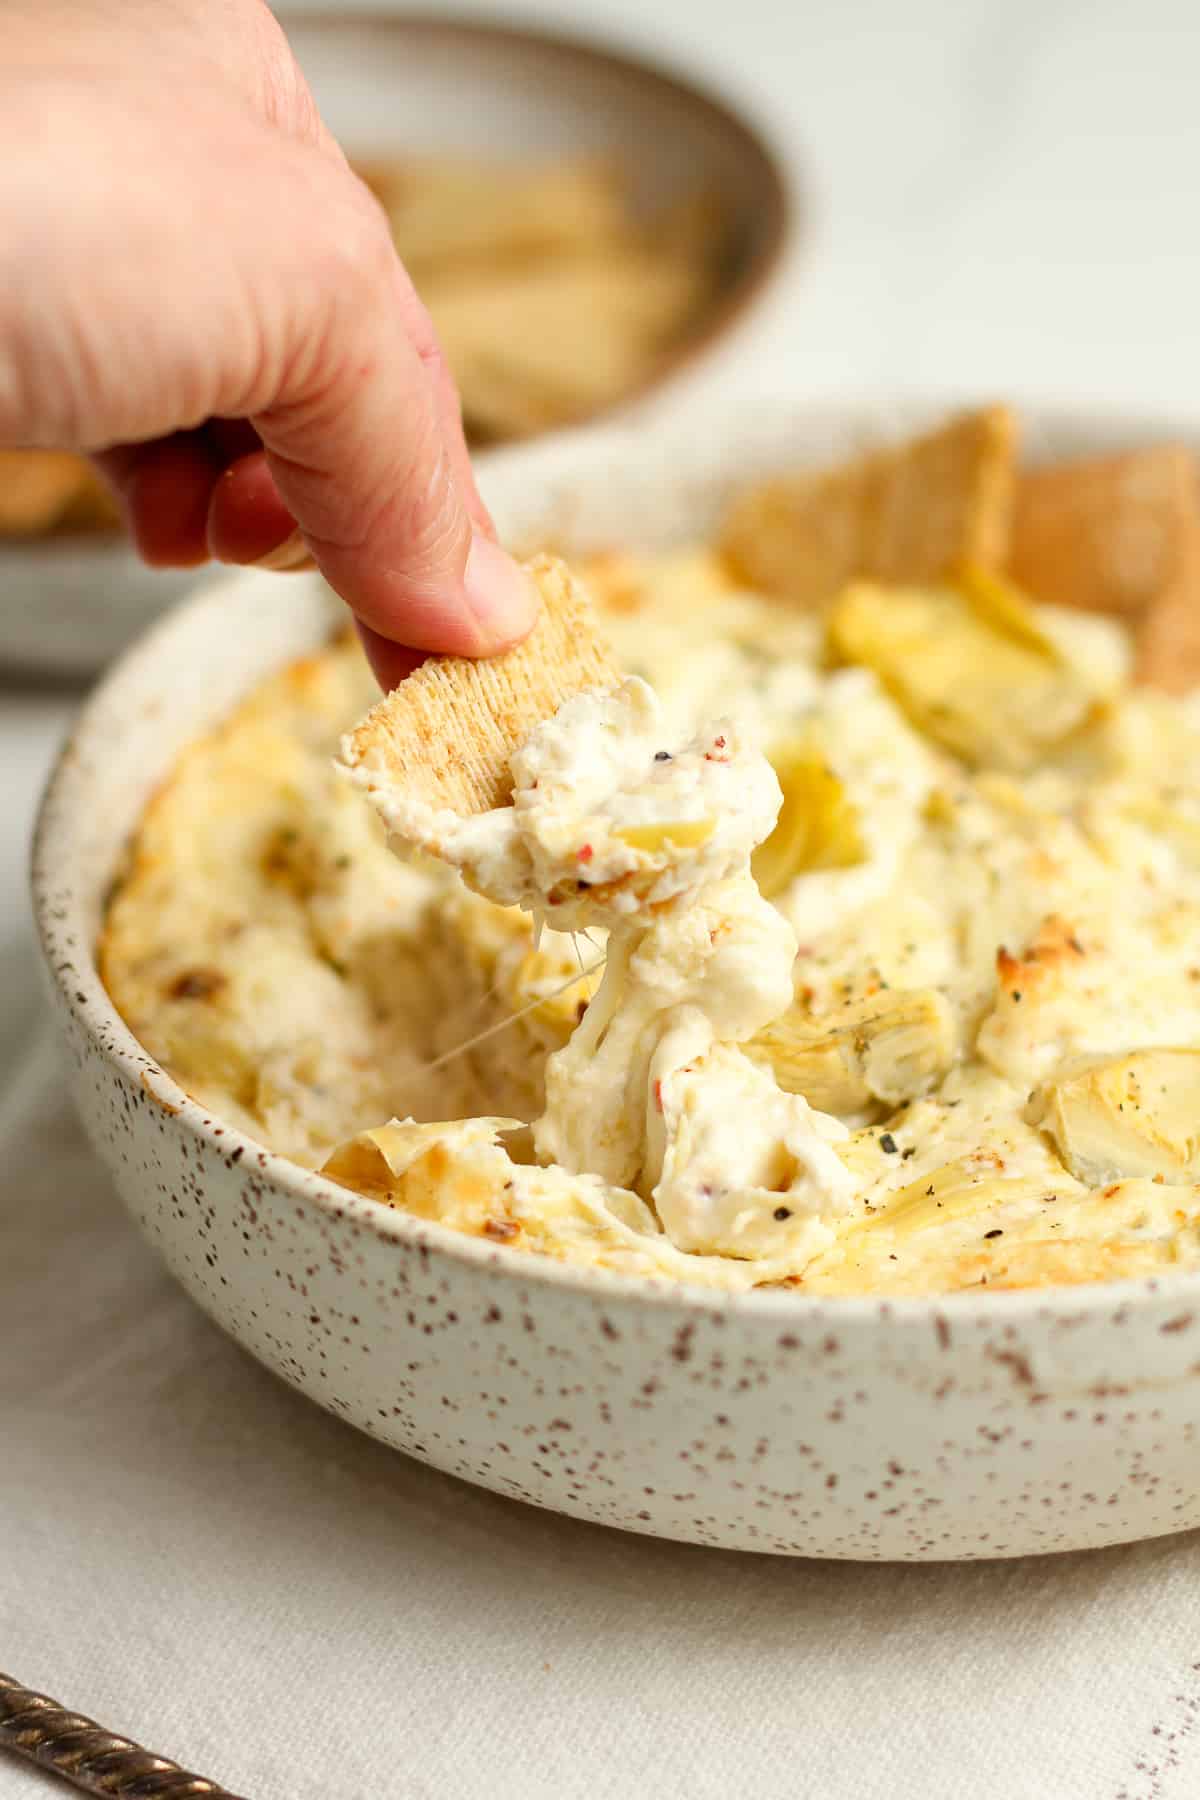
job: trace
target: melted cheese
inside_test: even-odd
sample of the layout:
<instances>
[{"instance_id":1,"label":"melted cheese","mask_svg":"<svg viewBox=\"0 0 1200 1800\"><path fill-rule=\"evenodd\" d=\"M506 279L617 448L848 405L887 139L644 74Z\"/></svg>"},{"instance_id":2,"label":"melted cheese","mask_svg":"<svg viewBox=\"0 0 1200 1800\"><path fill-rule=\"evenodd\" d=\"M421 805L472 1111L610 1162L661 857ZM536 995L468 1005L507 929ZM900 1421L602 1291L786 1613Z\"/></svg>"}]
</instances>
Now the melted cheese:
<instances>
[{"instance_id":1,"label":"melted cheese","mask_svg":"<svg viewBox=\"0 0 1200 1800\"><path fill-rule=\"evenodd\" d=\"M512 761L513 803L469 819L432 811L373 772L345 771L368 791L390 834L438 855L494 904L518 904L537 921L608 930L604 979L571 1038L546 1064L545 1109L532 1128L538 1162L643 1195L675 1248L747 1258L811 1254L831 1240L820 1220L847 1210L851 1179L831 1146L848 1134L840 1121L822 1116L737 1047L789 1007L796 941L784 918L761 897L750 871L751 854L774 827L781 794L771 766L726 719L665 748L666 725L653 691L635 676L614 692L578 695L536 729Z\"/></svg>"}]
</instances>

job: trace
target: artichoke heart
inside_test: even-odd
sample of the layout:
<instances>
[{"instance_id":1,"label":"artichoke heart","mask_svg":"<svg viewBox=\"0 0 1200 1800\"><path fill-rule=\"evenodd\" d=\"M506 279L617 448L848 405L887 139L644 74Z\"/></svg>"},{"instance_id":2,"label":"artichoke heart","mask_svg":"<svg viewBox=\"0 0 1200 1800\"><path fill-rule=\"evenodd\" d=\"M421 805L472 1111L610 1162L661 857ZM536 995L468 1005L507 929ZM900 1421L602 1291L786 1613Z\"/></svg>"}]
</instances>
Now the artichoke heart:
<instances>
[{"instance_id":1,"label":"artichoke heart","mask_svg":"<svg viewBox=\"0 0 1200 1800\"><path fill-rule=\"evenodd\" d=\"M961 586L889 588L865 582L851 583L835 602L828 619L828 647L838 660L870 667L918 730L972 765L1024 770L1086 723L1098 698L1094 687L1056 648L1018 592L995 578L968 573Z\"/></svg>"},{"instance_id":2,"label":"artichoke heart","mask_svg":"<svg viewBox=\"0 0 1200 1800\"><path fill-rule=\"evenodd\" d=\"M1094 1187L1129 1178L1162 1178L1167 1181L1200 1180L1200 1049L1157 1049L1133 1052L1094 1064L1047 1085L1031 1104L1031 1122L1039 1123L1053 1140L1066 1167L1078 1179Z\"/></svg>"},{"instance_id":3,"label":"artichoke heart","mask_svg":"<svg viewBox=\"0 0 1200 1800\"><path fill-rule=\"evenodd\" d=\"M869 1228L888 1231L899 1237L964 1218L996 1213L1015 1202L1028 1201L1042 1195L1044 1183L1033 1178L998 1174L993 1162L977 1154L959 1157L900 1188L886 1202L855 1224L855 1229Z\"/></svg>"},{"instance_id":4,"label":"artichoke heart","mask_svg":"<svg viewBox=\"0 0 1200 1800\"><path fill-rule=\"evenodd\" d=\"M599 987L600 973L595 970L580 973L578 980L565 982L562 959L543 950L531 947L519 961L511 978L511 996L514 1006L524 1005L524 1014L550 1029L556 1041L565 1042Z\"/></svg>"},{"instance_id":5,"label":"artichoke heart","mask_svg":"<svg viewBox=\"0 0 1200 1800\"><path fill-rule=\"evenodd\" d=\"M860 1113L880 1101L895 1106L926 1092L948 1069L956 1050L955 1024L949 1004L936 989L887 990L816 1018L794 1009L773 1023L752 1040L751 1050L769 1061L780 1087L802 1095L815 1109L840 1115Z\"/></svg>"},{"instance_id":6,"label":"artichoke heart","mask_svg":"<svg viewBox=\"0 0 1200 1800\"><path fill-rule=\"evenodd\" d=\"M810 730L775 747L768 755L783 790L782 806L774 830L752 855L752 871L761 892L769 900L785 890L797 876L812 871L848 867L863 860L865 852L857 811L823 753L817 732Z\"/></svg>"},{"instance_id":7,"label":"artichoke heart","mask_svg":"<svg viewBox=\"0 0 1200 1800\"><path fill-rule=\"evenodd\" d=\"M686 849L700 847L712 836L716 828L716 819L709 817L690 820L646 823L617 828L612 835L631 848L651 853L671 849Z\"/></svg>"}]
</instances>

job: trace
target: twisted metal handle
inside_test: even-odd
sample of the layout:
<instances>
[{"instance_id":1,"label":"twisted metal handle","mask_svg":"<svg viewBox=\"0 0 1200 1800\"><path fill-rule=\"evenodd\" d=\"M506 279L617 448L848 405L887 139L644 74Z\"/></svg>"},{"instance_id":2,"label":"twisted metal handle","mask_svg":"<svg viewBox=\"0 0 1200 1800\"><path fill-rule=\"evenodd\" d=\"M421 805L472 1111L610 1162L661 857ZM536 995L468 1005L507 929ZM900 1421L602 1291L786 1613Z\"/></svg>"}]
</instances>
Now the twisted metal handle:
<instances>
[{"instance_id":1,"label":"twisted metal handle","mask_svg":"<svg viewBox=\"0 0 1200 1800\"><path fill-rule=\"evenodd\" d=\"M113 1735L86 1717L67 1711L54 1700L22 1686L11 1677L0 1672L0 1748L7 1748L58 1774L83 1792L113 1800L240 1800L211 1780L184 1771L178 1764L148 1752L129 1739Z\"/></svg>"}]
</instances>

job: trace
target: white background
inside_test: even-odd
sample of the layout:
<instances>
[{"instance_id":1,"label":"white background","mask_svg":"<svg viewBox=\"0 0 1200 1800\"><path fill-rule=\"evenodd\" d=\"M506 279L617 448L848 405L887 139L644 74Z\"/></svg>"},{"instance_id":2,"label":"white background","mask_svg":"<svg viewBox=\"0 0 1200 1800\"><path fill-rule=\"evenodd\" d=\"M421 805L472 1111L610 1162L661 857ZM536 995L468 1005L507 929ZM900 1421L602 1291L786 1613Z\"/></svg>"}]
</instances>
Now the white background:
<instances>
[{"instance_id":1,"label":"white background","mask_svg":"<svg viewBox=\"0 0 1200 1800\"><path fill-rule=\"evenodd\" d=\"M52 1093L28 1027L35 1005L22 866L34 795L76 696L12 683L0 688L0 965L4 1214L0 1229L0 1665L264 1800L358 1800L359 1795L818 1795L831 1800L976 1794L1014 1800L1180 1800L1200 1785L1186 1730L1199 1709L1195 1539L1038 1565L895 1571L766 1563L623 1538L499 1503L400 1460L322 1416L249 1363L179 1298L132 1235ZM1100 5L1091 0L914 0L905 6L831 0L576 0L568 7L520 6L508 15L617 37L698 72L755 108L787 153L807 200L802 245L755 332L711 379L749 375L822 389L924 389L1108 401L1189 419L1199 411L1200 9L1186 0ZM0 1761L0 1795L50 1793L39 1778Z\"/></svg>"}]
</instances>

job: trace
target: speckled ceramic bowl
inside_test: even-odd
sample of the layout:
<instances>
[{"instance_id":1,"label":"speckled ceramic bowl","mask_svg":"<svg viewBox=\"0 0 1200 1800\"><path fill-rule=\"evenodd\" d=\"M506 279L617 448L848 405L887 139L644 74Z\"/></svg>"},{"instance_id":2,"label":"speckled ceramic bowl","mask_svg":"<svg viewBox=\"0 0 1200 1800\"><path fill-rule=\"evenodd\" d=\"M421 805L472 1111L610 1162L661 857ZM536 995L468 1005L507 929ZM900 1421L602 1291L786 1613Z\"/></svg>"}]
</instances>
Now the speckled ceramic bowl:
<instances>
[{"instance_id":1,"label":"speckled ceramic bowl","mask_svg":"<svg viewBox=\"0 0 1200 1800\"><path fill-rule=\"evenodd\" d=\"M204 593L154 630L106 679L86 707L47 792L34 849L37 915L80 1105L89 1131L134 1218L196 1301L261 1360L331 1411L399 1449L503 1493L595 1521L702 1543L791 1554L870 1559L974 1558L1109 1544L1200 1525L1200 1276L1058 1291L881 1302L768 1293L731 1297L572 1270L408 1219L290 1166L196 1106L142 1050L107 1001L91 953L107 888L144 803L186 741L212 724L264 673L322 640L332 608L316 582L251 574ZM638 437L612 431L508 453L490 467L489 494L510 536L629 540L703 529L726 483L913 421L913 409L817 411L775 403L741 405ZM1039 417L1036 428L1048 444L1066 449L1155 435L1122 422Z\"/></svg>"}]
</instances>

